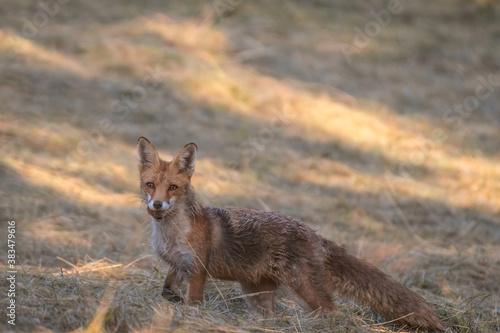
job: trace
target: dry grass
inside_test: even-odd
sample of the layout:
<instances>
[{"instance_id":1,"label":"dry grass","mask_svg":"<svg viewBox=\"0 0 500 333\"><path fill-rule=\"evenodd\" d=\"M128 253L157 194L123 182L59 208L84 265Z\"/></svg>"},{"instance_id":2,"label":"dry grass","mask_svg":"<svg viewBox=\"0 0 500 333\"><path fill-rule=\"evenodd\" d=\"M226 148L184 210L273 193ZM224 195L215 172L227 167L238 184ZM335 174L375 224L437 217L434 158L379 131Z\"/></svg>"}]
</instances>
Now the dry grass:
<instances>
[{"instance_id":1,"label":"dry grass","mask_svg":"<svg viewBox=\"0 0 500 333\"><path fill-rule=\"evenodd\" d=\"M40 10L35 1L5 1L0 3L0 209L2 221L16 220L18 261L17 331L155 332L160 331L190 332L195 331L244 332L407 331L379 316L352 303L339 300L339 315L308 314L284 293L276 316L267 319L248 312L236 284L212 280L207 287L205 305L198 307L170 304L159 296L165 270L150 254L148 239L149 223L139 202L134 143L141 134L148 137L168 157L188 141L197 141L201 151L194 183L204 201L215 206L232 205L279 211L302 219L321 233L371 262L426 298L454 332L500 332L500 179L499 86L468 116L445 118L446 110L473 97L482 77L500 81L500 30L498 24L500 8L494 1L401 2L404 9L348 63L338 45L353 43L354 29L374 19L369 13L387 8L386 1L333 3L328 1L271 3L247 1L219 18L211 2L109 1L68 2L30 37L22 25ZM3 263L1 285L7 286ZM2 295L0 304L3 308L9 299ZM0 242L5 249L4 226ZM1 320L0 329L10 328Z\"/></svg>"}]
</instances>

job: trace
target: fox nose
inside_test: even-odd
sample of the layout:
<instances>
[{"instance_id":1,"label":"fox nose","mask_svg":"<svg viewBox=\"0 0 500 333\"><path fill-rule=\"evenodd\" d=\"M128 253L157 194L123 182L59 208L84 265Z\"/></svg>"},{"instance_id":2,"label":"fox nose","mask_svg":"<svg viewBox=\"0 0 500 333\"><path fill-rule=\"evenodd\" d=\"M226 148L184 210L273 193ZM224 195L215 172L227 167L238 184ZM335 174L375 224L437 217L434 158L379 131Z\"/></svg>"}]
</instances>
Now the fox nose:
<instances>
[{"instance_id":1,"label":"fox nose","mask_svg":"<svg viewBox=\"0 0 500 333\"><path fill-rule=\"evenodd\" d=\"M153 207L158 210L158 209L162 208L163 204L161 201L154 201L153 203Z\"/></svg>"}]
</instances>

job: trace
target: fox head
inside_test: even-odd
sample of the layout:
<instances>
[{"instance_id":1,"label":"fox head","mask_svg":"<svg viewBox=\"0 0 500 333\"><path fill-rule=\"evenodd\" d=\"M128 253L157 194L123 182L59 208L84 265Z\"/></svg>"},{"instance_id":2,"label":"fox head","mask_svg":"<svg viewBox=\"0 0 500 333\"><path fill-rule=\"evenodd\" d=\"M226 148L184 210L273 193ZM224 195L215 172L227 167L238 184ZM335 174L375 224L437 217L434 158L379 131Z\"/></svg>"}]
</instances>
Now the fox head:
<instances>
[{"instance_id":1,"label":"fox head","mask_svg":"<svg viewBox=\"0 0 500 333\"><path fill-rule=\"evenodd\" d=\"M197 153L197 146L193 143L189 143L182 148L170 162L161 160L154 146L145 137L140 137L137 144L138 164L140 176L140 183L143 199L147 204L147 210L150 215L158 220L162 219L186 207L194 194L190 184L191 178L194 172Z\"/></svg>"}]
</instances>

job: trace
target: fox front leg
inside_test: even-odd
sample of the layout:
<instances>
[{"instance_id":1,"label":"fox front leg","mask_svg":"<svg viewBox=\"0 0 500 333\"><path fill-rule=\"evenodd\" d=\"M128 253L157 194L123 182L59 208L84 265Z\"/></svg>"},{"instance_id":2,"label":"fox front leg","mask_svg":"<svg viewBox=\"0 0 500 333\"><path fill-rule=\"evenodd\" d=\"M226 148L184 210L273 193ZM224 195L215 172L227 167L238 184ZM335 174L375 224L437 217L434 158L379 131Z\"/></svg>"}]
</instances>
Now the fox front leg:
<instances>
[{"instance_id":1,"label":"fox front leg","mask_svg":"<svg viewBox=\"0 0 500 333\"><path fill-rule=\"evenodd\" d=\"M162 295L166 300L174 302L182 302L183 298L178 295L176 291L180 285L182 281L182 280L175 271L174 269L169 269L162 291Z\"/></svg>"},{"instance_id":2,"label":"fox front leg","mask_svg":"<svg viewBox=\"0 0 500 333\"><path fill-rule=\"evenodd\" d=\"M204 296L204 287L206 280L206 273L202 272L196 274L190 278L188 285L187 296L187 304L199 305L203 304Z\"/></svg>"}]
</instances>

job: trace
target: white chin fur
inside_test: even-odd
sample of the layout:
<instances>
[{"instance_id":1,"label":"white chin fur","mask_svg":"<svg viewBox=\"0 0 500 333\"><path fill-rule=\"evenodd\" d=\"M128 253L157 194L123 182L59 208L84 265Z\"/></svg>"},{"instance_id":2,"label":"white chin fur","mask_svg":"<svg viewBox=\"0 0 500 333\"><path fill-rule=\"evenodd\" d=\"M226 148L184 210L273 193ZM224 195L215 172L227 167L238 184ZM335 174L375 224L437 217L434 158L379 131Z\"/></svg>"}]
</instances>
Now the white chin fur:
<instances>
[{"instance_id":1,"label":"white chin fur","mask_svg":"<svg viewBox=\"0 0 500 333\"><path fill-rule=\"evenodd\" d=\"M159 209L157 209L153 206L154 200L153 201L148 193L148 205L149 209L154 210L166 210L170 209L173 205L175 201L175 198L171 198L170 202L162 201L162 207Z\"/></svg>"}]
</instances>

